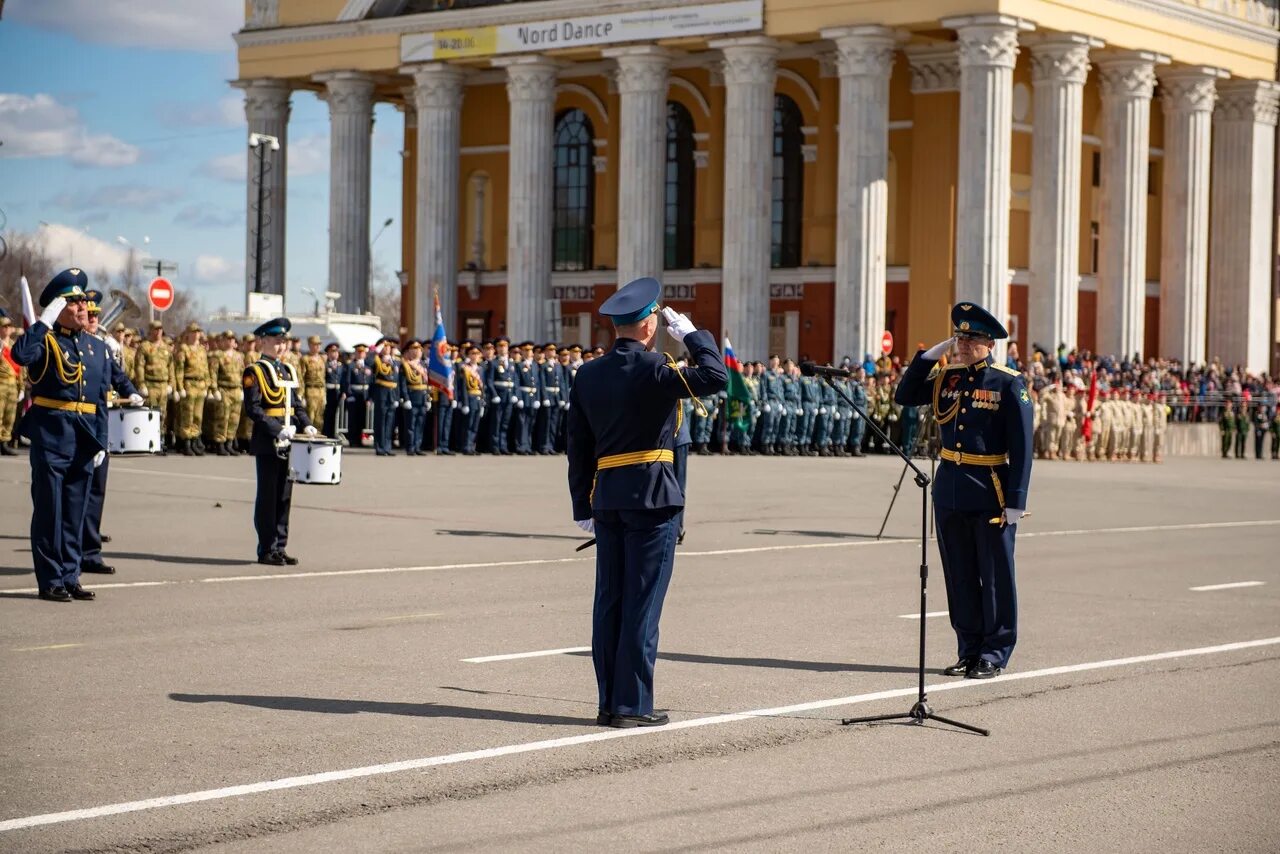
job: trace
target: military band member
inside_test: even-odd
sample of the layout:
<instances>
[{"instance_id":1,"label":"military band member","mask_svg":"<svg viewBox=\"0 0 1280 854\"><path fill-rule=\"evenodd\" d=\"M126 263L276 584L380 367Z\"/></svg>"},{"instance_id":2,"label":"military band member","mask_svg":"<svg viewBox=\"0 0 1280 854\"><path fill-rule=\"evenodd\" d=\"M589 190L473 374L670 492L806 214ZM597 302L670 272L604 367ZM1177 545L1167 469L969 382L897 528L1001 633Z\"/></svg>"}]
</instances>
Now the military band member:
<instances>
[{"instance_id":1,"label":"military band member","mask_svg":"<svg viewBox=\"0 0 1280 854\"><path fill-rule=\"evenodd\" d=\"M11 319L0 308L0 455L15 456L13 429L16 421L18 400L22 387L21 381L22 369L12 358L11 351L15 334L15 328Z\"/></svg>"},{"instance_id":2,"label":"military band member","mask_svg":"<svg viewBox=\"0 0 1280 854\"><path fill-rule=\"evenodd\" d=\"M657 332L661 284L648 277L629 283L609 298L599 310L613 322L618 337L611 352L581 367L571 392L568 429L569 482L574 520L582 530L596 535L597 570L593 619L592 656L598 684L597 724L621 728L665 725L670 718L653 707L653 678L661 610L672 572L680 509L685 502L672 467L680 399L724 390L728 378L713 335L670 310L664 312L668 334L684 342L696 366L680 369L652 349Z\"/></svg>"},{"instance_id":3,"label":"military band member","mask_svg":"<svg viewBox=\"0 0 1280 854\"><path fill-rule=\"evenodd\" d=\"M326 385L325 357L321 349L321 340L319 336L313 335L308 337L308 352L300 358L302 380L308 411L308 415L313 424L323 423L326 398Z\"/></svg>"},{"instance_id":4,"label":"military band member","mask_svg":"<svg viewBox=\"0 0 1280 854\"><path fill-rule=\"evenodd\" d=\"M421 455L426 421L430 406L429 387L427 375L427 367L420 362L423 350L422 343L414 338L405 343L403 353L400 396L407 415L405 433L403 442L407 456Z\"/></svg>"},{"instance_id":5,"label":"military band member","mask_svg":"<svg viewBox=\"0 0 1280 854\"><path fill-rule=\"evenodd\" d=\"M289 444L296 434L315 436L318 432L310 421L297 387L298 375L282 358L288 345L285 337L292 326L287 318L277 318L260 325L254 333L261 344L262 357L245 368L242 380L245 397L245 410L253 424L250 448L255 458L257 482L254 517L258 563L273 566L296 565L299 561L286 553L293 482L289 476Z\"/></svg>"},{"instance_id":6,"label":"military band member","mask_svg":"<svg viewBox=\"0 0 1280 854\"><path fill-rule=\"evenodd\" d=\"M142 405L142 399L102 342L84 333L89 324L86 298L87 276L78 268L69 268L55 276L40 294L41 316L12 348L12 358L30 371L32 407L23 420L22 431L31 442L32 500L31 545L40 598L48 601L93 600L94 594L81 586L83 532L94 469L105 461L108 425L106 409L108 391L127 397L131 405Z\"/></svg>"},{"instance_id":7,"label":"military band member","mask_svg":"<svg viewBox=\"0 0 1280 854\"><path fill-rule=\"evenodd\" d=\"M1014 565L1014 543L1019 519L1025 513L1032 461L1032 400L1020 373L990 361L993 341L1009 337L1003 325L979 305L960 302L951 312L954 337L916 355L897 386L896 399L902 405L932 405L941 437L941 459L933 486L936 526L948 596L951 623L957 635L959 659L944 672L976 679L992 678L1006 668L1017 638L1017 610ZM956 362L934 372L938 361L955 342Z\"/></svg>"}]
</instances>

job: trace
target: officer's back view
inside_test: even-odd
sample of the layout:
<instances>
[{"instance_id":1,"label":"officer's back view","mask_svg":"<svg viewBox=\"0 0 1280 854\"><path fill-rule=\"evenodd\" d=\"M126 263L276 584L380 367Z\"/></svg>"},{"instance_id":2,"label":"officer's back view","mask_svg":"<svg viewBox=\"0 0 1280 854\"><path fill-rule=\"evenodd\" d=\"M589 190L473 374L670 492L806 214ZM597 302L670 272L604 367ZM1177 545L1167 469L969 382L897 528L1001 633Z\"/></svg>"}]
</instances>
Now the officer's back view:
<instances>
[{"instance_id":1,"label":"officer's back view","mask_svg":"<svg viewBox=\"0 0 1280 854\"><path fill-rule=\"evenodd\" d=\"M656 279L644 278L625 285L599 308L614 324L618 336L612 351L581 366L572 388L567 431L568 471L574 521L597 538L597 576L593 615L592 655L599 689L597 724L616 727L658 726L669 722L666 713L653 714L653 672L657 652L658 622L672 569L684 496L672 467L681 399L714 394L726 388L727 374L713 335L667 308L664 313L671 336L683 341L690 354L690 367L681 368L651 349L657 333L661 285Z\"/></svg>"}]
</instances>

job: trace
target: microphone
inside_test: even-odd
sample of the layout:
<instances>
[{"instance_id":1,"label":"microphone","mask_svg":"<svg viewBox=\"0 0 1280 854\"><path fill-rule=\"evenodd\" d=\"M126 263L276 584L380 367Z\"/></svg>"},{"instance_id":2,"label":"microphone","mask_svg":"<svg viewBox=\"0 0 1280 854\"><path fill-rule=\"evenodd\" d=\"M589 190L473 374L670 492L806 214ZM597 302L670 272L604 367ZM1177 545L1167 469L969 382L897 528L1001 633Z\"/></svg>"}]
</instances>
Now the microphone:
<instances>
[{"instance_id":1,"label":"microphone","mask_svg":"<svg viewBox=\"0 0 1280 854\"><path fill-rule=\"evenodd\" d=\"M815 376L841 378L847 378L852 376L852 372L846 369L824 366L819 366L811 361L803 361L800 365L800 371L803 376Z\"/></svg>"}]
</instances>

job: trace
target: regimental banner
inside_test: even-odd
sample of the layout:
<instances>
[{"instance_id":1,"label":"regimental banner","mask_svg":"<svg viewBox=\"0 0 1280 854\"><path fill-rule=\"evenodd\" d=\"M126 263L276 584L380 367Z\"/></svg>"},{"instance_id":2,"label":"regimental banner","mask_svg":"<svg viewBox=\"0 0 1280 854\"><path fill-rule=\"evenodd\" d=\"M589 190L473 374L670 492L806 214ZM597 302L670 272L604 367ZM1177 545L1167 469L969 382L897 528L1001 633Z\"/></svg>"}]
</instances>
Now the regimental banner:
<instances>
[{"instance_id":1,"label":"regimental banner","mask_svg":"<svg viewBox=\"0 0 1280 854\"><path fill-rule=\"evenodd\" d=\"M763 0L733 0L729 2L679 6L603 15L565 17L526 23L447 30L402 36L401 57L405 63L508 54L551 51L565 48L759 30L763 25Z\"/></svg>"}]
</instances>

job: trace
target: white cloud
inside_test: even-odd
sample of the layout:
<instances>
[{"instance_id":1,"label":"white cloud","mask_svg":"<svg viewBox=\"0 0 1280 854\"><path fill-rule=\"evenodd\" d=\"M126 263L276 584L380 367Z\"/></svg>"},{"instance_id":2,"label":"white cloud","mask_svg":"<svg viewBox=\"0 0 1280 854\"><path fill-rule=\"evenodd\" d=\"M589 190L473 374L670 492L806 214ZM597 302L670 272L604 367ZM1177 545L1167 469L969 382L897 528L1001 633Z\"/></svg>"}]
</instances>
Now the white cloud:
<instances>
[{"instance_id":1,"label":"white cloud","mask_svg":"<svg viewBox=\"0 0 1280 854\"><path fill-rule=\"evenodd\" d=\"M230 51L234 49L232 35L244 25L244 3L240 0L30 0L10 4L6 11L8 20L65 33L86 42L119 46L198 51Z\"/></svg>"},{"instance_id":2,"label":"white cloud","mask_svg":"<svg viewBox=\"0 0 1280 854\"><path fill-rule=\"evenodd\" d=\"M205 229L224 228L236 225L243 225L245 215L243 210L236 211L223 209L203 203L187 205L175 215L173 223L199 229Z\"/></svg>"},{"instance_id":3,"label":"white cloud","mask_svg":"<svg viewBox=\"0 0 1280 854\"><path fill-rule=\"evenodd\" d=\"M114 275L122 270L129 257L128 249L116 243L109 243L72 226L59 223L42 224L36 234L46 253L59 262L80 267L92 276L103 269Z\"/></svg>"},{"instance_id":4,"label":"white cloud","mask_svg":"<svg viewBox=\"0 0 1280 854\"><path fill-rule=\"evenodd\" d=\"M50 95L37 93L34 97L12 93L0 93L0 139L4 140L3 156L8 158L67 157L74 163L87 166L116 167L132 165L138 161L140 152L137 147L106 134L91 134L81 121L75 108L60 103Z\"/></svg>"},{"instance_id":5,"label":"white cloud","mask_svg":"<svg viewBox=\"0 0 1280 854\"><path fill-rule=\"evenodd\" d=\"M238 127L246 125L242 96L230 95L213 102L178 102L168 101L158 104L155 110L157 118L166 125L180 128L201 127Z\"/></svg>"},{"instance_id":6,"label":"white cloud","mask_svg":"<svg viewBox=\"0 0 1280 854\"><path fill-rule=\"evenodd\" d=\"M288 140L288 177L292 179L328 173L329 167L330 139L328 133L319 133ZM247 181L248 153L247 147L241 151L217 156L205 161L201 168L202 173L218 180L244 185Z\"/></svg>"},{"instance_id":7,"label":"white cloud","mask_svg":"<svg viewBox=\"0 0 1280 854\"><path fill-rule=\"evenodd\" d=\"M212 255L197 255L194 264L194 275L197 281L209 284L225 283L234 276L238 279L243 276L243 268L237 270L236 264L220 256Z\"/></svg>"},{"instance_id":8,"label":"white cloud","mask_svg":"<svg viewBox=\"0 0 1280 854\"><path fill-rule=\"evenodd\" d=\"M204 173L219 180L245 185L247 178L247 158L244 152L217 156L205 162L202 168Z\"/></svg>"},{"instance_id":9,"label":"white cloud","mask_svg":"<svg viewBox=\"0 0 1280 854\"><path fill-rule=\"evenodd\" d=\"M65 210L112 209L152 210L182 197L183 191L179 188L170 189L166 188L119 184L103 186L91 191L65 191L53 197L49 203Z\"/></svg>"}]
</instances>

